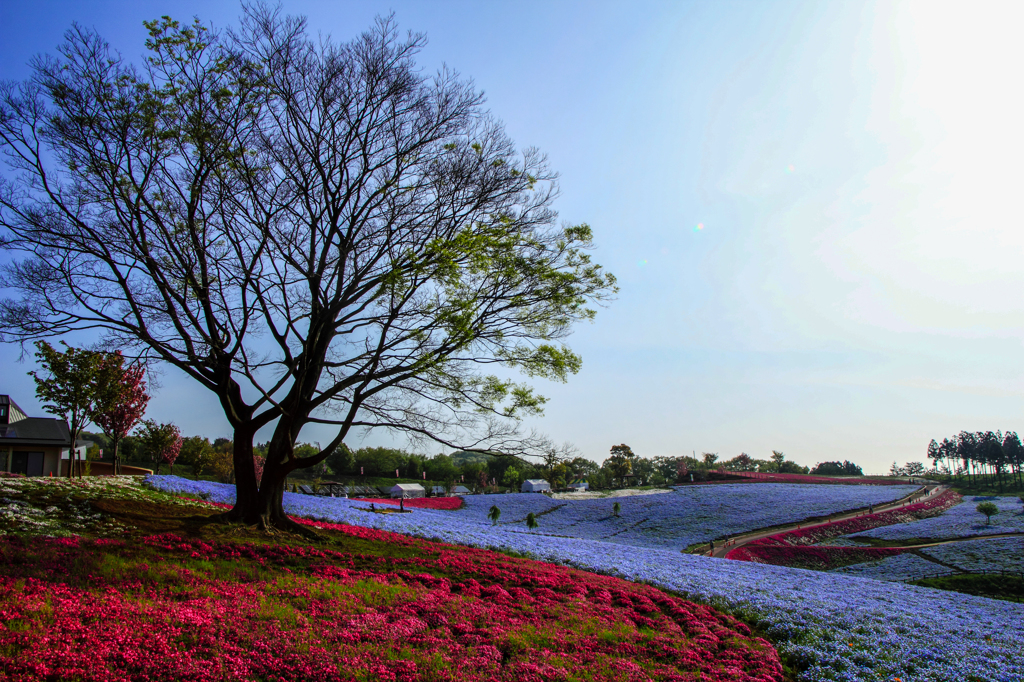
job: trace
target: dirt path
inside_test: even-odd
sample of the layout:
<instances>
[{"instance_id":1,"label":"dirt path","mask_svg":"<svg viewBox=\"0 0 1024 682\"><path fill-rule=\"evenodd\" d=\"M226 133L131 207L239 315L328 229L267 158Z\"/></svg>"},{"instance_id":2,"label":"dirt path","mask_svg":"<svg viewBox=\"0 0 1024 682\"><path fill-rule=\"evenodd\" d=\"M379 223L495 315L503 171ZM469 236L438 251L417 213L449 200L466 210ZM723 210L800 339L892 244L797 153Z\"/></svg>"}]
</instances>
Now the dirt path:
<instances>
[{"instance_id":1,"label":"dirt path","mask_svg":"<svg viewBox=\"0 0 1024 682\"><path fill-rule=\"evenodd\" d=\"M937 485L932 487L924 486L926 492L922 495L917 491L908 496L887 504L874 506L872 511L858 511L830 516L828 521L823 523L796 523L765 530L756 531L732 537L720 544L716 543L713 553L706 549L702 553L708 556L723 558L728 552L762 538L793 530L826 526L836 522L869 515L891 510L932 498L946 490L947 486Z\"/></svg>"}]
</instances>

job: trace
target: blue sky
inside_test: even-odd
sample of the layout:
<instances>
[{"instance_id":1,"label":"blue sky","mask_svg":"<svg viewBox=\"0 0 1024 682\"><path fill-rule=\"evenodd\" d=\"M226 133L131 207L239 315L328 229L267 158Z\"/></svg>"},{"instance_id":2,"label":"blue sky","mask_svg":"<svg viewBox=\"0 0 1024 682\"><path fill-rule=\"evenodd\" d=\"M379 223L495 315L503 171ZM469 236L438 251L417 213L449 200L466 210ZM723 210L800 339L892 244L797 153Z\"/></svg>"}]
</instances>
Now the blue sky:
<instances>
[{"instance_id":1,"label":"blue sky","mask_svg":"<svg viewBox=\"0 0 1024 682\"><path fill-rule=\"evenodd\" d=\"M710 452L767 457L774 448L803 464L847 458L880 473L893 461L923 460L927 441L967 429L1024 429L1021 347L1024 231L1016 198L1023 183L1020 79L1021 43L1012 32L1022 17L1016 4L920 2L303 2L285 0L286 12L307 15L312 29L344 41L370 25L375 14L394 12L401 26L429 35L419 63L429 71L444 62L474 80L519 145L540 147L561 175L560 217L593 226L598 247L594 258L619 276L620 297L570 339L585 360L582 372L567 383L539 386L551 402L536 427L600 462L613 444L624 442L644 456ZM128 57L142 54L143 20L166 14L230 26L240 12L236 3L164 2L0 2L0 79L24 79L30 56L53 50L72 21L93 26ZM216 402L168 370L149 415L210 437L230 433ZM37 414L28 364L16 364L17 348L0 346L4 392ZM329 440L326 432L311 429L303 438ZM388 443L391 437L379 433L363 442Z\"/></svg>"}]
</instances>

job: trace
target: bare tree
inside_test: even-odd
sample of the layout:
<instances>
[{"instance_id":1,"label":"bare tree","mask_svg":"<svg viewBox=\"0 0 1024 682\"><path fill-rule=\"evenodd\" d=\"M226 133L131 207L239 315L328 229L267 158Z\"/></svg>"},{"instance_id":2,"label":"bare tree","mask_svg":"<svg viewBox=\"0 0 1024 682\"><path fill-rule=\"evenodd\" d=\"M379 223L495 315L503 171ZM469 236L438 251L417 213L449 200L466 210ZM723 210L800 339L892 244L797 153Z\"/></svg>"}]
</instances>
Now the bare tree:
<instances>
[{"instance_id":1,"label":"bare tree","mask_svg":"<svg viewBox=\"0 0 1024 682\"><path fill-rule=\"evenodd\" d=\"M520 417L541 412L545 400L528 386L487 372L493 364L562 382L580 367L580 358L559 341L614 291L614 278L589 260L590 227L555 225L556 177L536 150L517 151L472 84L445 70L427 79L413 63L424 37L400 37L390 17L343 46L306 37L304 21L260 7L247 10L237 31L219 35L197 23L184 27L167 18L150 24L149 56L143 68L129 66L94 34L74 27L57 57L36 60L32 81L0 90L0 143L18 177L0 188L3 245L23 256L5 269L3 283L21 296L0 303L4 341L23 341L80 329L101 329L106 342L176 366L218 397L233 431L237 502L227 518L291 528L280 504L288 472L320 463L356 428L388 428L462 449L522 454L541 444L519 433ZM297 457L293 449L301 429L312 422L338 425L336 437L314 456ZM274 427L260 484L253 468L253 435L266 425Z\"/></svg>"}]
</instances>

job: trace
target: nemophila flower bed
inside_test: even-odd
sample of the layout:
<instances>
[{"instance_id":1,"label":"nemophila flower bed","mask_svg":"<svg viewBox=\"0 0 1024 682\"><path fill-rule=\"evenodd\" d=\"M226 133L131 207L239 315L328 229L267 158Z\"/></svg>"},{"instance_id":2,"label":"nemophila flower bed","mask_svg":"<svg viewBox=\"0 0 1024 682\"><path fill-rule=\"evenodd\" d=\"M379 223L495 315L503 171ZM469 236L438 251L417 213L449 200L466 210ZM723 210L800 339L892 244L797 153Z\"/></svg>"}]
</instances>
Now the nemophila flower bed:
<instances>
[{"instance_id":1,"label":"nemophila flower bed","mask_svg":"<svg viewBox=\"0 0 1024 682\"><path fill-rule=\"evenodd\" d=\"M876 548L825 546L797 547L782 545L760 545L751 543L731 551L726 557L730 560L745 561L791 567L826 571L839 567L869 561L874 561L899 554L906 550L891 548Z\"/></svg>"},{"instance_id":2,"label":"nemophila flower bed","mask_svg":"<svg viewBox=\"0 0 1024 682\"><path fill-rule=\"evenodd\" d=\"M963 498L961 503L934 517L902 524L876 528L858 534L867 537L888 540L931 539L937 540L984 535L1024 532L1024 509L1016 497L972 497ZM986 517L975 509L981 501L990 501L996 504L999 511L992 517L991 524L986 523Z\"/></svg>"},{"instance_id":3,"label":"nemophila flower bed","mask_svg":"<svg viewBox=\"0 0 1024 682\"><path fill-rule=\"evenodd\" d=\"M765 527L790 523L899 499L918 488L911 486L878 487L862 486L824 487L809 485L770 484L729 484L727 485L682 487L670 493L609 499L555 500L536 494L490 495L468 496L463 513L484 523L491 505L497 505L502 511L500 526L526 531L523 520L530 511L537 515L540 525L535 533L568 536L645 547L676 549ZM612 510L616 501L621 508L617 517Z\"/></svg>"},{"instance_id":4,"label":"nemophila flower bed","mask_svg":"<svg viewBox=\"0 0 1024 682\"><path fill-rule=\"evenodd\" d=\"M466 545L530 554L536 558L627 578L666 588L759 623L778 648L803 668L798 677L803 681L832 680L874 682L899 678L904 682L959 682L970 679L1024 682L1024 606L1015 603L855 577L762 564L713 559L652 547L642 549L608 542L525 533L477 522L466 509L453 513L419 509L409 514L383 515L352 511L348 500L328 500L317 507L301 506L303 495L285 495L285 509L297 515L303 509L338 522L390 530ZM206 483L202 492L223 503L233 500L232 487ZM160 488L181 487L180 481L164 477L149 479Z\"/></svg>"},{"instance_id":5,"label":"nemophila flower bed","mask_svg":"<svg viewBox=\"0 0 1024 682\"><path fill-rule=\"evenodd\" d=\"M928 577L950 575L957 573L957 571L908 552L884 558L878 561L856 564L834 569L836 574L851 575L885 581L908 582Z\"/></svg>"},{"instance_id":6,"label":"nemophila flower bed","mask_svg":"<svg viewBox=\"0 0 1024 682\"><path fill-rule=\"evenodd\" d=\"M8 680L641 680L781 681L783 671L776 650L734 618L651 587L564 567L363 529L335 526L343 550L304 546L206 541L169 535L149 536L139 541L32 538L0 538L0 561L7 567L0 579L0 672Z\"/></svg>"},{"instance_id":7,"label":"nemophila flower bed","mask_svg":"<svg viewBox=\"0 0 1024 682\"><path fill-rule=\"evenodd\" d=\"M457 519L433 519L412 515L393 530L433 537L431 530L451 524L459 528L468 526L491 527L487 514L493 504L502 511L498 527L516 533L575 537L643 547L682 549L691 545L764 527L790 523L899 499L918 488L914 486L862 487L854 486L832 487L779 484L734 484L715 486L694 486L663 494L607 499L559 500L535 493L466 496ZM286 493L285 499L297 515L360 524L352 510L354 506L366 506L361 498L337 503L332 498ZM213 495L210 483L165 476L159 477L161 489L195 495ZM524 523L527 513L535 513L540 526L529 532ZM224 486L218 494L233 499L234 487ZM615 502L621 504L619 516L612 513Z\"/></svg>"},{"instance_id":8,"label":"nemophila flower bed","mask_svg":"<svg viewBox=\"0 0 1024 682\"><path fill-rule=\"evenodd\" d=\"M751 545L784 545L795 546L814 545L834 538L861 533L866 530L891 524L906 523L938 514L958 504L961 499L960 495L952 491L947 491L924 501L873 514L863 514L853 518L779 533L754 541ZM734 558L730 552L729 558Z\"/></svg>"},{"instance_id":9,"label":"nemophila flower bed","mask_svg":"<svg viewBox=\"0 0 1024 682\"><path fill-rule=\"evenodd\" d=\"M957 542L924 548L920 551L944 563L952 565L962 570L981 573L1006 571L1017 572L1024 572L1024 537L981 539Z\"/></svg>"}]
</instances>

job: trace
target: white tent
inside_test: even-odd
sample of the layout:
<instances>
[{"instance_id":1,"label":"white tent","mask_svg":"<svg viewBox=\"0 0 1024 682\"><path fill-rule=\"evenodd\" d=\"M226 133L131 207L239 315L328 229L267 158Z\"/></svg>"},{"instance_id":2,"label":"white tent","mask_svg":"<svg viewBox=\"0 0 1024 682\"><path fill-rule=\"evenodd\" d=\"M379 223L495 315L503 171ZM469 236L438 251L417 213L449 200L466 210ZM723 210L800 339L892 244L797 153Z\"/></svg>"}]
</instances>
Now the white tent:
<instances>
[{"instance_id":1,"label":"white tent","mask_svg":"<svg viewBox=\"0 0 1024 682\"><path fill-rule=\"evenodd\" d=\"M392 498L416 498L425 497L425 490L420 484L410 483L395 484L397 485L390 489L390 494Z\"/></svg>"},{"instance_id":2,"label":"white tent","mask_svg":"<svg viewBox=\"0 0 1024 682\"><path fill-rule=\"evenodd\" d=\"M551 491L550 483L543 479L527 479L522 483L521 492L534 492Z\"/></svg>"}]
</instances>

